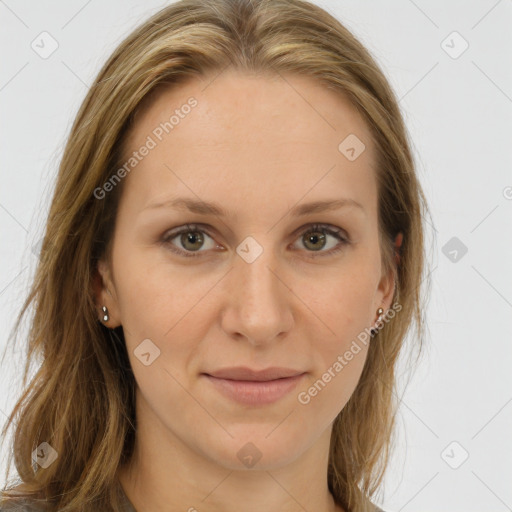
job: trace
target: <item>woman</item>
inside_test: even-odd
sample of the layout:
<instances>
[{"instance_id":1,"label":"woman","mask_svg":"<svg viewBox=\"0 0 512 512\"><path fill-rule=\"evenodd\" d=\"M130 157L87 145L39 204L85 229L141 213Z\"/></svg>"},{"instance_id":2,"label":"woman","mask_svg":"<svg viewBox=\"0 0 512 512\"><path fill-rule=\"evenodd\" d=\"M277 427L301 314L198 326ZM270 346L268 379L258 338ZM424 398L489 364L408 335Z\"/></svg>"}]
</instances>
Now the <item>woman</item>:
<instances>
[{"instance_id":1,"label":"woman","mask_svg":"<svg viewBox=\"0 0 512 512\"><path fill-rule=\"evenodd\" d=\"M14 424L13 453L20 480L5 486L0 511L17 505L55 511L138 510L278 511L355 512L381 510L372 503L383 477L391 444L396 407L393 397L395 364L412 323L422 332L420 289L424 267L423 215L427 207L415 170L404 124L395 98L382 72L364 47L338 21L317 6L299 0L217 1L182 0L161 10L126 38L100 72L77 115L62 160L34 283L15 328L33 303L28 358L41 357L42 365L15 406L3 431Z\"/></svg>"}]
</instances>

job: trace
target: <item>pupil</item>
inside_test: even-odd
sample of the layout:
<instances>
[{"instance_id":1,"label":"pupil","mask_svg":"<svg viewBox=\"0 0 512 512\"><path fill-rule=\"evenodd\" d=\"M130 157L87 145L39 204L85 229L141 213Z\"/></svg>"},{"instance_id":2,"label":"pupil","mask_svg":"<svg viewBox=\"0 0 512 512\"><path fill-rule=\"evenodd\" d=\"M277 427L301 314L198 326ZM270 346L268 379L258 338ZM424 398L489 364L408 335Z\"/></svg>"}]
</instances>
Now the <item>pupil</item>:
<instances>
[{"instance_id":1,"label":"pupil","mask_svg":"<svg viewBox=\"0 0 512 512\"><path fill-rule=\"evenodd\" d=\"M309 242L313 244L314 246L313 248L317 249L319 246L318 247L318 242L324 239L326 235L320 234L320 236L315 234L311 234L308 238Z\"/></svg>"},{"instance_id":2,"label":"pupil","mask_svg":"<svg viewBox=\"0 0 512 512\"><path fill-rule=\"evenodd\" d=\"M194 245L202 242L202 237L197 233L199 232L189 232L183 235L184 239L183 244L186 246L187 243ZM192 247L191 249L197 249L197 245L196 247Z\"/></svg>"}]
</instances>

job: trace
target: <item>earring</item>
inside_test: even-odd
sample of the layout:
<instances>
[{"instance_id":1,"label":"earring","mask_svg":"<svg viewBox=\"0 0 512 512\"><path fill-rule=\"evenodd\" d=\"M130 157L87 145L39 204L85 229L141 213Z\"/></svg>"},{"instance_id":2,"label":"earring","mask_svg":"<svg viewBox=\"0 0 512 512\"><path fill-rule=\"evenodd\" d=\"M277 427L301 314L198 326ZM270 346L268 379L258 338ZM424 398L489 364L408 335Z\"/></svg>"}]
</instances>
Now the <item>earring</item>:
<instances>
[{"instance_id":1,"label":"earring","mask_svg":"<svg viewBox=\"0 0 512 512\"><path fill-rule=\"evenodd\" d=\"M378 308L377 313L378 318L376 322L377 323L382 322L383 320L383 315L384 311L382 308ZM379 331L380 330L376 327L374 327L370 329L370 333L373 338Z\"/></svg>"},{"instance_id":2,"label":"earring","mask_svg":"<svg viewBox=\"0 0 512 512\"><path fill-rule=\"evenodd\" d=\"M103 321L106 322L109 320L108 310L106 306L103 306L102 308L103 314L104 312Z\"/></svg>"}]
</instances>

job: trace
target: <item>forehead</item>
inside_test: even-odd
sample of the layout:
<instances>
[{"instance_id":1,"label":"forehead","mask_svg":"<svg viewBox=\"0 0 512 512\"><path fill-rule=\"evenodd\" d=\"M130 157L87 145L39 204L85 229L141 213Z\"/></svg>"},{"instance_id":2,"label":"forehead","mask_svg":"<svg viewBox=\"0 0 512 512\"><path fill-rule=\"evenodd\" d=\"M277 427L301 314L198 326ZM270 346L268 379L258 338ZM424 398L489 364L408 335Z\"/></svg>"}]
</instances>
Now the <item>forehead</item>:
<instances>
[{"instance_id":1,"label":"forehead","mask_svg":"<svg viewBox=\"0 0 512 512\"><path fill-rule=\"evenodd\" d=\"M152 147L127 176L126 195L141 208L151 200L187 195L191 197L243 205L239 198L254 198L255 204L267 204L279 198L287 205L295 204L306 194L311 201L327 194L349 196L361 202L366 202L370 210L375 204L374 149L366 123L345 96L308 77L293 75L250 74L230 70L190 79L186 82L159 90L138 113L125 144L125 160L144 145Z\"/></svg>"}]
</instances>

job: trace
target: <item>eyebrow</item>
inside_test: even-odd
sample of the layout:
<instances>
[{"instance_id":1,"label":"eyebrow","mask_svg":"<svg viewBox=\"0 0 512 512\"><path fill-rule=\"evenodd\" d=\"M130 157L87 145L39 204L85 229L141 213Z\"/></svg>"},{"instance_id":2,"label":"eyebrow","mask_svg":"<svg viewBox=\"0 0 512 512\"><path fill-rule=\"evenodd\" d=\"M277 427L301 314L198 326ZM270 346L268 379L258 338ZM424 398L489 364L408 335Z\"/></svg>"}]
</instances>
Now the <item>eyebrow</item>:
<instances>
[{"instance_id":1,"label":"eyebrow","mask_svg":"<svg viewBox=\"0 0 512 512\"><path fill-rule=\"evenodd\" d=\"M143 210L165 208L171 208L203 215L213 215L223 217L234 216L234 213L225 209L217 203L202 201L184 197L161 202L149 203ZM332 200L316 201L308 203L300 204L292 208L289 213L293 216L303 216L314 213L333 211L348 207L355 208L366 214L364 207L358 202L349 198L341 198Z\"/></svg>"}]
</instances>

